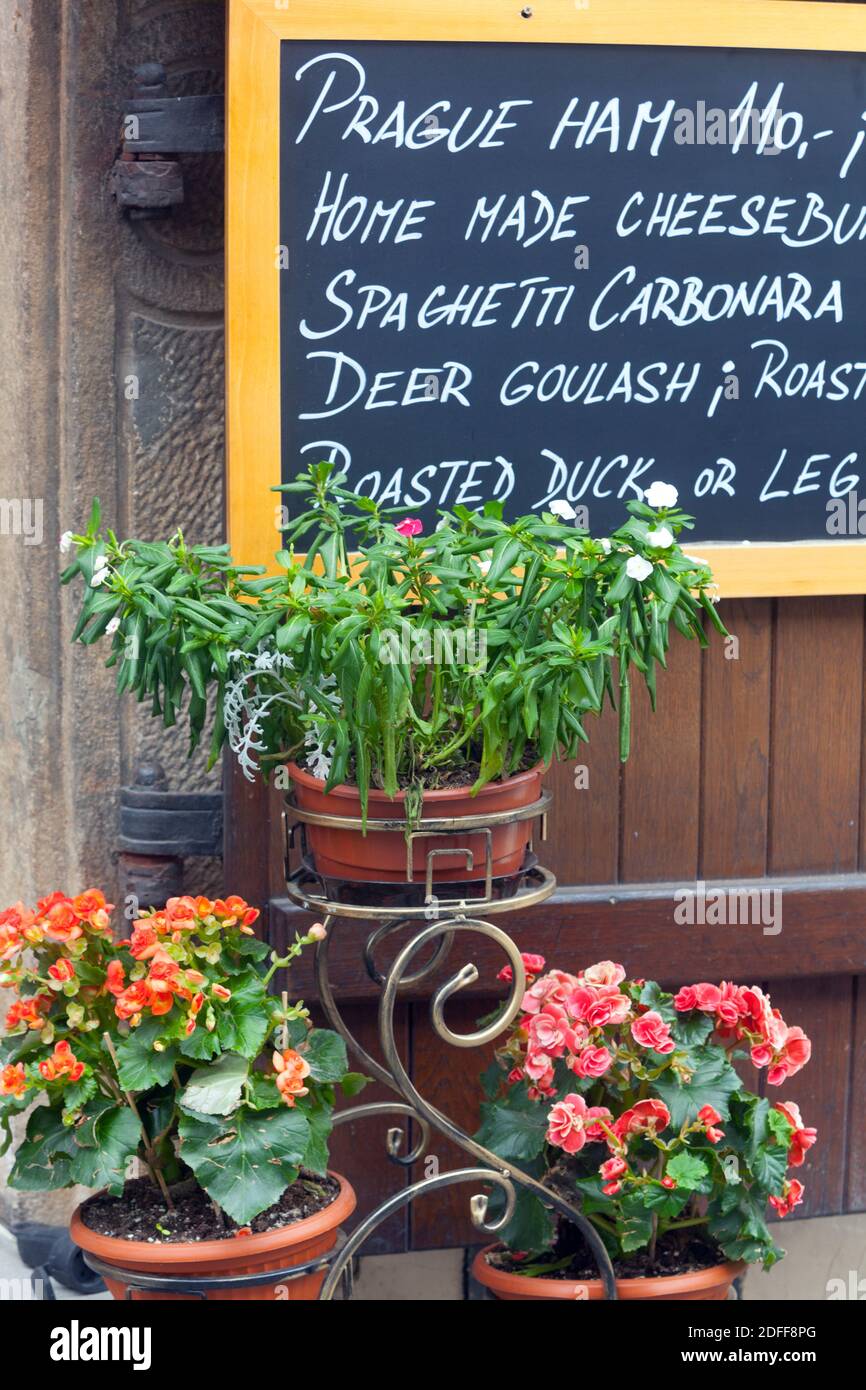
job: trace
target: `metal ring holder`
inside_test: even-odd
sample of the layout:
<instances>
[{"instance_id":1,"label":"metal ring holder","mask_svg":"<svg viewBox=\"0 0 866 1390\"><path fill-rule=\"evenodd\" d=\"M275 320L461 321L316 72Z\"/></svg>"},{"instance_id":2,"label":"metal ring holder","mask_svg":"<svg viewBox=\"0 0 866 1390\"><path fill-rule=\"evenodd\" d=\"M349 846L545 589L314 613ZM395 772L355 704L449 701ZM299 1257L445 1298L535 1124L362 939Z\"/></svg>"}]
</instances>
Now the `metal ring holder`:
<instances>
[{"instance_id":1,"label":"metal ring holder","mask_svg":"<svg viewBox=\"0 0 866 1390\"><path fill-rule=\"evenodd\" d=\"M387 1130L387 1153L390 1160L409 1167L425 1154L431 1130L437 1132L468 1153L476 1165L420 1179L385 1201L366 1217L332 1259L318 1298L331 1301L342 1280L348 1297L352 1292L347 1277L353 1258L368 1237L394 1212L439 1189L470 1182L496 1186L505 1196L505 1209L495 1220L487 1221L488 1197L480 1193L470 1199L470 1215L475 1229L494 1234L512 1218L517 1186L533 1193L550 1209L579 1227L596 1261L605 1299L616 1300L616 1280L608 1253L595 1227L574 1204L543 1186L539 1180L480 1145L418 1092L401 1060L395 1037L394 1012L400 990L425 980L443 963L455 938L464 933L486 936L502 949L513 971L508 1003L493 1023L465 1036L451 1031L444 1018L448 1000L479 977L475 965L467 964L434 991L430 1006L432 1027L447 1044L462 1049L484 1045L508 1029L518 1013L527 982L518 946L502 928L487 918L529 907L548 899L557 886L553 873L530 860L511 896L495 896L492 868L492 829L497 825L541 819L543 840L550 795L544 792L538 801L522 809L457 818L424 819L423 828L407 834L404 820L368 819L367 829L407 836L407 882L413 883L413 846L417 839L471 833L486 835L484 896L440 898L434 895L433 869L437 859L461 854L472 868L470 851L431 848L426 855L425 901L419 905L335 901L317 874L307 852L305 825L361 830L360 819L306 811L285 797L294 825L284 811L286 887L291 901L322 919L328 934L317 946L315 967L319 1001L330 1026L342 1037L364 1071L396 1093L400 1100L355 1106L336 1113L335 1124L396 1113L417 1122L421 1133L410 1154L400 1154L405 1134L399 1127ZM385 1066L369 1056L353 1036L342 1017L330 983L328 959L336 924L341 917L374 923L361 952L369 977L380 987L379 1034ZM416 929L384 972L377 963L377 953L390 936L409 925ZM300 825L303 863L292 872L288 855ZM433 950L421 964L412 964L426 946Z\"/></svg>"},{"instance_id":2,"label":"metal ring holder","mask_svg":"<svg viewBox=\"0 0 866 1390\"><path fill-rule=\"evenodd\" d=\"M343 1230L338 1230L335 1244L330 1251L301 1263L297 1263L283 1268L264 1270L252 1274L230 1275L159 1275L124 1268L104 1261L87 1252L83 1253L85 1263L102 1277L122 1281L126 1286L125 1301L134 1301L134 1292L154 1292L171 1295L187 1295L207 1301L210 1293L219 1290L234 1290L288 1283L311 1273L326 1269L341 1257L348 1241ZM347 1297L351 1296L352 1258L341 1267L338 1278L342 1279Z\"/></svg>"}]
</instances>

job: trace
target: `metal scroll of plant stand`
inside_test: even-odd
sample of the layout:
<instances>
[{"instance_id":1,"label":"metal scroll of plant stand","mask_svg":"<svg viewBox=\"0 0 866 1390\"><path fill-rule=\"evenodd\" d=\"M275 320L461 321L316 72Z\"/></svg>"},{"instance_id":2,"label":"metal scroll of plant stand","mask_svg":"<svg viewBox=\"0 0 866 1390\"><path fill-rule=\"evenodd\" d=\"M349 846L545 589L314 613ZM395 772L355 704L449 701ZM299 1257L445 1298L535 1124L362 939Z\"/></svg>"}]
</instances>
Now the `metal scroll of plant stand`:
<instances>
[{"instance_id":1,"label":"metal scroll of plant stand","mask_svg":"<svg viewBox=\"0 0 866 1390\"><path fill-rule=\"evenodd\" d=\"M419 1134L411 1153L402 1155L403 1129L388 1129L386 1148L390 1160L409 1168L426 1154L431 1131L436 1131L465 1151L475 1164L415 1181L370 1212L332 1256L319 1298L329 1302L341 1284L350 1294L352 1260L368 1238L392 1214L422 1196L447 1187L471 1183L498 1188L504 1196L504 1211L494 1219L488 1219L488 1196L481 1194L470 1197L470 1216L477 1230L493 1234L503 1229L513 1215L517 1186L536 1194L548 1208L578 1226L592 1251L607 1300L617 1298L611 1261L597 1231L577 1207L477 1142L418 1092L403 1063L395 1040L394 1013L400 992L429 978L444 962L455 939L464 933L487 937L502 949L514 973L507 1005L492 1023L466 1035L453 1032L444 1019L446 1002L479 977L475 965L467 964L434 990L430 1005L432 1025L439 1037L455 1048L468 1049L486 1044L506 1031L518 1014L525 987L525 972L519 949L504 929L489 919L546 901L557 887L555 877L529 854L523 872L511 883L507 895L492 874L492 829L499 824L541 820L543 840L550 794L544 794L527 808L460 818L424 819L423 828L407 836L407 880L413 882L413 843L418 839L472 833L486 837L486 871L482 897L434 897L433 872L436 859L461 854L471 869L473 859L469 850L432 848L428 851L424 902L397 901L390 885L339 885L336 900L331 897L336 886L318 877L307 852L306 825L360 830L360 819L306 811L286 797L286 885L291 900L323 921L328 933L316 950L316 978L320 1004L331 1027L342 1036L363 1071L396 1093L396 1101L362 1104L337 1112L335 1124L395 1115L417 1122ZM340 1013L329 979L329 956L340 919L360 920L372 925L361 952L367 973L380 989L379 1036L385 1067L369 1055L353 1036ZM384 972L377 965L377 953L387 940L406 927L415 929ZM375 831L406 835L403 820L375 820ZM302 864L292 872L288 855L300 827ZM343 901L344 894L375 899L369 902ZM412 965L427 947L431 952L421 964Z\"/></svg>"}]
</instances>

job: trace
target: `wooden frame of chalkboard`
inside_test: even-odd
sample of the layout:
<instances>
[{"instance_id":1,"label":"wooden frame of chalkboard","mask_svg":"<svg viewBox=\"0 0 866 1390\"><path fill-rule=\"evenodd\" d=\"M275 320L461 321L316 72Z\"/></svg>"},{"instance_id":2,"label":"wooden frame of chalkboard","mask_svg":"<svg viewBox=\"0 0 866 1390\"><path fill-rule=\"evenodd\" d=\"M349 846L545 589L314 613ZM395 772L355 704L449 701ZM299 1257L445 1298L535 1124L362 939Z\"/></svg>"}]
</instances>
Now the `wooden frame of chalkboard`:
<instances>
[{"instance_id":1,"label":"wooden frame of chalkboard","mask_svg":"<svg viewBox=\"0 0 866 1390\"><path fill-rule=\"evenodd\" d=\"M267 490L280 480L281 440L280 322L280 57L282 40L419 42L583 44L866 53L866 6L794 0L526 0L321 0L229 0L227 194L227 364L228 524L233 551L242 563L263 562L276 548L276 495ZM688 543L712 562L723 597L866 593L866 540L823 539L752 543Z\"/></svg>"}]
</instances>

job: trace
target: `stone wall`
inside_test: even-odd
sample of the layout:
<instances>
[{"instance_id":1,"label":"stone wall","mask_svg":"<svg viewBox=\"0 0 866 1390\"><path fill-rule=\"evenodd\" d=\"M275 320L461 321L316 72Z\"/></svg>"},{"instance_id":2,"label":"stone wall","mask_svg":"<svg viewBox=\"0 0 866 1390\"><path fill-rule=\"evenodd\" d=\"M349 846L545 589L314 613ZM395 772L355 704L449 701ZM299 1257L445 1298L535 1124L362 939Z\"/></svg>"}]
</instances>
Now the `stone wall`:
<instances>
[{"instance_id":1,"label":"stone wall","mask_svg":"<svg viewBox=\"0 0 866 1390\"><path fill-rule=\"evenodd\" d=\"M166 65L172 95L222 89L224 21L222 0L151 4L140 0L0 0L0 320L3 350L0 420L0 642L4 680L0 711L0 756L5 771L0 826L0 902L30 901L58 886L72 892L97 883L117 893L115 862L119 788L145 757L160 761L173 791L204 787L203 761L187 764L184 734L167 735L127 701L122 710L98 652L69 645L77 596L58 588L60 533L84 527L93 496L100 496L105 519L121 534L167 538L180 522L192 540L214 540L223 530L222 156L184 158L186 202L167 219L133 221L119 213L109 192L109 174L120 143L123 106L136 64L155 59ZM23 1207L0 1187L0 1219L13 1220ZM199 865L197 883L214 882L218 867ZM59 1194L53 1209L65 1211L67 1194Z\"/></svg>"}]
</instances>

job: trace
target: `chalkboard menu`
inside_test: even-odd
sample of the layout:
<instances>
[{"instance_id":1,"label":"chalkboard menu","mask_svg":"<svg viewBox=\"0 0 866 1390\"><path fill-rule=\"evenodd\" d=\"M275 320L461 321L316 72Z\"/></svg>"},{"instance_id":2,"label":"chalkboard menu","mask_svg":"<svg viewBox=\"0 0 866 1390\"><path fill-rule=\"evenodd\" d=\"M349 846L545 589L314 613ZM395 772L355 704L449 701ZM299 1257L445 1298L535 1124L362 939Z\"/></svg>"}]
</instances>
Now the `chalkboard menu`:
<instances>
[{"instance_id":1,"label":"chalkboard menu","mask_svg":"<svg viewBox=\"0 0 866 1390\"><path fill-rule=\"evenodd\" d=\"M730 593L865 592L866 571L866 6L750 0L635 0L430 1L229 0L228 333L229 521L233 544L246 562L276 550L273 486L322 457L337 461L355 490L435 522L437 509L501 498L508 516L568 501L597 536L621 522L625 503L656 479L675 485Z\"/></svg>"},{"instance_id":2,"label":"chalkboard menu","mask_svg":"<svg viewBox=\"0 0 866 1390\"><path fill-rule=\"evenodd\" d=\"M501 497L508 513L544 509L556 498L585 506L593 529L602 534L621 521L624 502L657 477L675 484L705 539L797 540L827 535L828 501L866 487L866 63L859 55L540 45L528 53L516 45L284 42L281 66L281 240L287 251L281 306L283 469L288 480L306 460L332 456L348 469L350 487L433 518L437 507Z\"/></svg>"}]
</instances>

